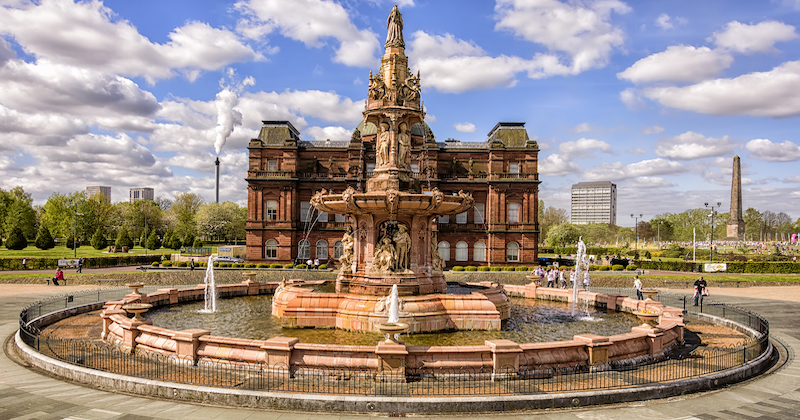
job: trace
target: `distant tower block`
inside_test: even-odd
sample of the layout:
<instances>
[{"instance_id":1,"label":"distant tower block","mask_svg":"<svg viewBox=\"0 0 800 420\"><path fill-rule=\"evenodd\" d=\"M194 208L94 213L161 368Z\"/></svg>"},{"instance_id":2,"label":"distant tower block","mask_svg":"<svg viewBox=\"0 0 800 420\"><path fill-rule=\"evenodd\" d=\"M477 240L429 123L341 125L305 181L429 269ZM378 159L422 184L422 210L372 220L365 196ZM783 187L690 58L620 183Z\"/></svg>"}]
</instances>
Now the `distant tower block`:
<instances>
[{"instance_id":1,"label":"distant tower block","mask_svg":"<svg viewBox=\"0 0 800 420\"><path fill-rule=\"evenodd\" d=\"M745 224L743 219L741 181L741 165L739 156L735 156L733 162L731 199L730 210L730 217L727 223L727 239L744 240Z\"/></svg>"}]
</instances>

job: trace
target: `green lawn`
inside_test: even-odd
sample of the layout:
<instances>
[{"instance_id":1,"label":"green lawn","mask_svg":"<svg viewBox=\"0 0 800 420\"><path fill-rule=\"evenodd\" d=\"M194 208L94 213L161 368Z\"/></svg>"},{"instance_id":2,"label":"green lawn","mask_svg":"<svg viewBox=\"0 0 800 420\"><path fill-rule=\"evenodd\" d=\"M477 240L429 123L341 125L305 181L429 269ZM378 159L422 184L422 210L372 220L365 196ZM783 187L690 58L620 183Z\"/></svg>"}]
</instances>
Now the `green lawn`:
<instances>
[{"instance_id":1,"label":"green lawn","mask_svg":"<svg viewBox=\"0 0 800 420\"><path fill-rule=\"evenodd\" d=\"M48 250L41 250L33 246L30 246L22 250L9 250L4 247L0 247L0 258L53 258L66 259L73 258L75 254L72 248L58 247ZM82 246L77 249L77 257L83 257L88 258L93 257L106 256L110 255L104 250L97 250L90 246ZM147 251L147 255L160 255L164 254L168 255L179 251L160 248L160 249ZM145 255L145 249L137 247L129 250L128 255ZM216 252L216 248L212 248L212 252ZM115 255L126 255L121 253Z\"/></svg>"}]
</instances>

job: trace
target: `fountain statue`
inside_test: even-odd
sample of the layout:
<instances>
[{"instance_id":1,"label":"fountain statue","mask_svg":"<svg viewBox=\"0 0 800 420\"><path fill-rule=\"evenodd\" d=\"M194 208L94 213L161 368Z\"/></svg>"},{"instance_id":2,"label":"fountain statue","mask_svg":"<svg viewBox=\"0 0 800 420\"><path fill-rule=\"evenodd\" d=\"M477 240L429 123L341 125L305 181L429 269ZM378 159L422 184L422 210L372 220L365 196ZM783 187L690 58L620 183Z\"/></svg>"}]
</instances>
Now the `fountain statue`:
<instances>
[{"instance_id":1,"label":"fountain statue","mask_svg":"<svg viewBox=\"0 0 800 420\"><path fill-rule=\"evenodd\" d=\"M478 301L445 295L447 285L443 274L444 262L438 254L438 216L461 213L471 208L475 200L470 194L460 191L455 194L447 194L434 187L424 191L411 169L411 154L422 150L436 139L413 134L411 127L424 125L425 114L419 94L420 78L409 71L402 35L402 17L395 6L388 22L387 41L381 67L374 78L371 74L363 125L372 124L380 129L373 137L361 136L374 152L375 168L363 191L350 187L339 193L322 190L313 195L309 203L318 211L346 215L349 225L341 240L343 249L336 284L336 295L327 299L337 312L335 326L350 329L375 331L377 323L386 321L386 314L375 310L376 303L396 287L399 296L409 297L405 307L412 314L409 329L414 332L464 328L473 329L499 329L511 310L508 300L500 287L482 289ZM292 303L299 295L313 292L299 288L288 287L276 293L273 303L273 314L285 319L284 326L307 326L301 318L313 316L302 308L303 300ZM447 301L468 300L468 304L450 305Z\"/></svg>"}]
</instances>

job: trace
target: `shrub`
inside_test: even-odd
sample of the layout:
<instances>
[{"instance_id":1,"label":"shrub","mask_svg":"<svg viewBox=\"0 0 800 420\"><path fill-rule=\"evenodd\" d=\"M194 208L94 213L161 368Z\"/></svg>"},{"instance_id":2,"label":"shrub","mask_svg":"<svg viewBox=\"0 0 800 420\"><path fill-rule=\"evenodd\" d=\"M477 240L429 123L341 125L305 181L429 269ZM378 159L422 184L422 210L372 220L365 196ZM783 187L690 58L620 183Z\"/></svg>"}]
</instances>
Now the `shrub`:
<instances>
[{"instance_id":1,"label":"shrub","mask_svg":"<svg viewBox=\"0 0 800 420\"><path fill-rule=\"evenodd\" d=\"M177 261L172 264L176 267L187 267L188 265L189 264L185 261Z\"/></svg>"},{"instance_id":2,"label":"shrub","mask_svg":"<svg viewBox=\"0 0 800 420\"><path fill-rule=\"evenodd\" d=\"M236 268L242 268L244 267L244 263L233 263L232 262L231 267Z\"/></svg>"},{"instance_id":3,"label":"shrub","mask_svg":"<svg viewBox=\"0 0 800 420\"><path fill-rule=\"evenodd\" d=\"M451 270L459 272L464 271L464 267L462 266L453 266Z\"/></svg>"},{"instance_id":4,"label":"shrub","mask_svg":"<svg viewBox=\"0 0 800 420\"><path fill-rule=\"evenodd\" d=\"M244 267L247 268L256 268L256 264L254 263L244 263Z\"/></svg>"},{"instance_id":5,"label":"shrub","mask_svg":"<svg viewBox=\"0 0 800 420\"><path fill-rule=\"evenodd\" d=\"M295 266L292 264L286 264L282 267L285 269L291 269Z\"/></svg>"},{"instance_id":6,"label":"shrub","mask_svg":"<svg viewBox=\"0 0 800 420\"><path fill-rule=\"evenodd\" d=\"M502 271L503 268L498 266L492 266L491 268L490 266L490 271L497 272Z\"/></svg>"},{"instance_id":7,"label":"shrub","mask_svg":"<svg viewBox=\"0 0 800 420\"><path fill-rule=\"evenodd\" d=\"M511 271L515 271L515 267L507 266L506 267L502 267L502 271L510 272Z\"/></svg>"},{"instance_id":8,"label":"shrub","mask_svg":"<svg viewBox=\"0 0 800 420\"><path fill-rule=\"evenodd\" d=\"M167 260L166 261L162 261L161 265L163 266L161 267L170 267L174 264L171 261Z\"/></svg>"},{"instance_id":9,"label":"shrub","mask_svg":"<svg viewBox=\"0 0 800 420\"><path fill-rule=\"evenodd\" d=\"M193 242L192 247L196 248L200 248L203 246L203 242L200 240L199 239L195 239Z\"/></svg>"},{"instance_id":10,"label":"shrub","mask_svg":"<svg viewBox=\"0 0 800 420\"><path fill-rule=\"evenodd\" d=\"M612 268L609 266L596 266L596 270L599 271L608 271Z\"/></svg>"},{"instance_id":11,"label":"shrub","mask_svg":"<svg viewBox=\"0 0 800 420\"><path fill-rule=\"evenodd\" d=\"M321 264L319 267L320 270L327 270L328 268L327 264Z\"/></svg>"},{"instance_id":12,"label":"shrub","mask_svg":"<svg viewBox=\"0 0 800 420\"><path fill-rule=\"evenodd\" d=\"M529 271L529 267L525 266L519 266L515 268L515 271L521 271L519 272Z\"/></svg>"},{"instance_id":13,"label":"shrub","mask_svg":"<svg viewBox=\"0 0 800 420\"><path fill-rule=\"evenodd\" d=\"M160 263L159 265L159 262L155 261L150 264L154 267L159 267Z\"/></svg>"},{"instance_id":14,"label":"shrub","mask_svg":"<svg viewBox=\"0 0 800 420\"><path fill-rule=\"evenodd\" d=\"M276 269L283 268L282 264L274 263L273 264L269 264L268 267L271 268ZM258 264L260 265L267 266L267 264Z\"/></svg>"},{"instance_id":15,"label":"shrub","mask_svg":"<svg viewBox=\"0 0 800 420\"><path fill-rule=\"evenodd\" d=\"M632 264L631 265L627 265L626 270L630 271L634 271L637 270L638 267L636 265Z\"/></svg>"},{"instance_id":16,"label":"shrub","mask_svg":"<svg viewBox=\"0 0 800 420\"><path fill-rule=\"evenodd\" d=\"M469 266L465 267L466 272L467 271L472 272L478 271L478 267L472 266Z\"/></svg>"},{"instance_id":17,"label":"shrub","mask_svg":"<svg viewBox=\"0 0 800 420\"><path fill-rule=\"evenodd\" d=\"M40 249L44 250L51 249L55 247L55 242L49 230L45 225L41 225L39 231L35 240L35 246Z\"/></svg>"},{"instance_id":18,"label":"shrub","mask_svg":"<svg viewBox=\"0 0 800 420\"><path fill-rule=\"evenodd\" d=\"M107 247L107 241L103 232L103 228L98 228L93 235L91 239L90 243L93 248L97 250L101 250Z\"/></svg>"},{"instance_id":19,"label":"shrub","mask_svg":"<svg viewBox=\"0 0 800 420\"><path fill-rule=\"evenodd\" d=\"M155 250L160 248L162 243L154 228L149 231L147 240L146 242L148 249Z\"/></svg>"},{"instance_id":20,"label":"shrub","mask_svg":"<svg viewBox=\"0 0 800 420\"><path fill-rule=\"evenodd\" d=\"M197 262L196 265L198 267L207 267L207 262L203 261L205 262Z\"/></svg>"},{"instance_id":21,"label":"shrub","mask_svg":"<svg viewBox=\"0 0 800 420\"><path fill-rule=\"evenodd\" d=\"M611 270L616 271L622 271L624 268L624 266L619 264L614 264L613 266L612 264Z\"/></svg>"},{"instance_id":22,"label":"shrub","mask_svg":"<svg viewBox=\"0 0 800 420\"><path fill-rule=\"evenodd\" d=\"M129 249L133 249L133 241L130 237L126 229L124 227L119 230L115 243L115 247L120 248L124 247L128 247Z\"/></svg>"},{"instance_id":23,"label":"shrub","mask_svg":"<svg viewBox=\"0 0 800 420\"><path fill-rule=\"evenodd\" d=\"M304 264L299 264L293 267L296 269L308 269L308 265Z\"/></svg>"},{"instance_id":24,"label":"shrub","mask_svg":"<svg viewBox=\"0 0 800 420\"><path fill-rule=\"evenodd\" d=\"M27 241L24 236L22 230L19 226L15 226L8 235L5 242L6 247L11 250L21 250L27 247Z\"/></svg>"},{"instance_id":25,"label":"shrub","mask_svg":"<svg viewBox=\"0 0 800 420\"><path fill-rule=\"evenodd\" d=\"M232 266L232 265L233 264L225 262L227 263L222 263L221 262L220 267L223 267L228 268Z\"/></svg>"},{"instance_id":26,"label":"shrub","mask_svg":"<svg viewBox=\"0 0 800 420\"><path fill-rule=\"evenodd\" d=\"M279 268L281 267L280 264L276 264L274 265L278 265L278 267L270 267L272 266L267 264L261 263L257 263L259 264L255 264L256 268Z\"/></svg>"},{"instance_id":27,"label":"shrub","mask_svg":"<svg viewBox=\"0 0 800 420\"><path fill-rule=\"evenodd\" d=\"M184 239L181 244L184 247L191 247L195 246L195 239L194 234L190 233L184 237Z\"/></svg>"},{"instance_id":28,"label":"shrub","mask_svg":"<svg viewBox=\"0 0 800 420\"><path fill-rule=\"evenodd\" d=\"M490 271L490 267L488 266L479 266L478 268L477 266L477 271L485 272Z\"/></svg>"}]
</instances>

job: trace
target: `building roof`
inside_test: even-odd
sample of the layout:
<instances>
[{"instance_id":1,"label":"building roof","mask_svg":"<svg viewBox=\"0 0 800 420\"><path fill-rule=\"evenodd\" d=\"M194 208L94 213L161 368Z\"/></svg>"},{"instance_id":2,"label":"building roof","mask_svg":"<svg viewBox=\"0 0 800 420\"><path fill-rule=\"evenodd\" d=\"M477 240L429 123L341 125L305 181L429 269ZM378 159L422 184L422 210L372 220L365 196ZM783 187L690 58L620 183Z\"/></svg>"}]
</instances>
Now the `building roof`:
<instances>
[{"instance_id":1,"label":"building roof","mask_svg":"<svg viewBox=\"0 0 800 420\"><path fill-rule=\"evenodd\" d=\"M603 187L617 186L616 185L609 181L597 181L595 182L580 182L572 185L572 189L579 188Z\"/></svg>"},{"instance_id":2,"label":"building roof","mask_svg":"<svg viewBox=\"0 0 800 420\"><path fill-rule=\"evenodd\" d=\"M258 139L262 141L265 145L284 145L286 140L292 140L296 141L300 140L299 131L288 121L262 121L263 124L258 136Z\"/></svg>"}]
</instances>

